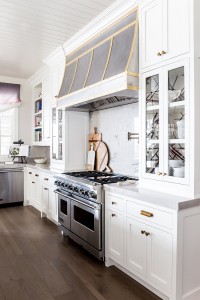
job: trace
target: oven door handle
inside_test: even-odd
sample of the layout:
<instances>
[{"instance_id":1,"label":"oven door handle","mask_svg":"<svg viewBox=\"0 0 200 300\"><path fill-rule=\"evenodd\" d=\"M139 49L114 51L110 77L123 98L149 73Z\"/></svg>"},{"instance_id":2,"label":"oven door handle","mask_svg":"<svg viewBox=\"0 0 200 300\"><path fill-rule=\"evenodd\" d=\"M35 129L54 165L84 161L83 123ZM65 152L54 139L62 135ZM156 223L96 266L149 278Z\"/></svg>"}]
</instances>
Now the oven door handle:
<instances>
[{"instance_id":1,"label":"oven door handle","mask_svg":"<svg viewBox=\"0 0 200 300\"><path fill-rule=\"evenodd\" d=\"M88 207L92 209L99 210L96 206L94 206L87 204L86 203L73 198L69 198L72 200L73 200L73 201Z\"/></svg>"},{"instance_id":2,"label":"oven door handle","mask_svg":"<svg viewBox=\"0 0 200 300\"><path fill-rule=\"evenodd\" d=\"M59 190L55 190L54 192L64 197L66 197L74 201L79 203L92 209L100 210L95 206L93 206L86 203L78 200L75 198L73 198L67 195L62 194Z\"/></svg>"}]
</instances>

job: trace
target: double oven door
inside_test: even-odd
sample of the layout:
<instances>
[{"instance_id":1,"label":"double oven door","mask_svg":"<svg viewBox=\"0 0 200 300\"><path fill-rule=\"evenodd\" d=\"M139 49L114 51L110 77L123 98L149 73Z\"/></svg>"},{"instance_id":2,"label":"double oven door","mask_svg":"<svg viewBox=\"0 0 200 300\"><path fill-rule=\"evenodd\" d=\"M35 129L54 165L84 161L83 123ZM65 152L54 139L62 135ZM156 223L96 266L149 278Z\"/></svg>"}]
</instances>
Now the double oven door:
<instances>
[{"instance_id":1,"label":"double oven door","mask_svg":"<svg viewBox=\"0 0 200 300\"><path fill-rule=\"evenodd\" d=\"M59 206L58 214L59 223L74 234L98 250L102 250L102 208L101 204L92 203L87 201L82 198L72 195L74 194L64 195L61 193L58 194Z\"/></svg>"}]
</instances>

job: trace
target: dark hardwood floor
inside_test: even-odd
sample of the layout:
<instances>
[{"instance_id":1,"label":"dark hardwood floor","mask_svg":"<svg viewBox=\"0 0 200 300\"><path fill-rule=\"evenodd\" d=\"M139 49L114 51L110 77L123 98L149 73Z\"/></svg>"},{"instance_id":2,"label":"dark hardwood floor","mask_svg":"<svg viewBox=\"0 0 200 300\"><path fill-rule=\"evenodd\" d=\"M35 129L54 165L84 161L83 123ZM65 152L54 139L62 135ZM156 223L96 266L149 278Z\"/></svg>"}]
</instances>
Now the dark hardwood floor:
<instances>
[{"instance_id":1,"label":"dark hardwood floor","mask_svg":"<svg viewBox=\"0 0 200 300\"><path fill-rule=\"evenodd\" d=\"M0 300L50 300L54 299L59 300L130 300L158 300L159 298L151 293L146 289L114 267L107 268L100 262L87 253L72 241L62 237L58 230L57 226L45 218L41 219L39 214L33 207L13 207L0 209Z\"/></svg>"}]
</instances>

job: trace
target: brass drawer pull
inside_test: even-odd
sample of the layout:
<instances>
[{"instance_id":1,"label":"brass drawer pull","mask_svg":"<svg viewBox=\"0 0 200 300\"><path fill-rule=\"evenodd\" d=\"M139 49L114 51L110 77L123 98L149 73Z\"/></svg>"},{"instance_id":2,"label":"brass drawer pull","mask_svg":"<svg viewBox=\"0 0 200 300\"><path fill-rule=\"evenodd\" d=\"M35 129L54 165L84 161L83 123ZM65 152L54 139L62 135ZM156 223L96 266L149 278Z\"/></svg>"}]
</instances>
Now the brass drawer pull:
<instances>
[{"instance_id":1,"label":"brass drawer pull","mask_svg":"<svg viewBox=\"0 0 200 300\"><path fill-rule=\"evenodd\" d=\"M39 175L37 174L34 175L37 177L39 177Z\"/></svg>"},{"instance_id":2,"label":"brass drawer pull","mask_svg":"<svg viewBox=\"0 0 200 300\"><path fill-rule=\"evenodd\" d=\"M161 56L162 54L163 53L159 52L158 51L157 56Z\"/></svg>"},{"instance_id":3,"label":"brass drawer pull","mask_svg":"<svg viewBox=\"0 0 200 300\"><path fill-rule=\"evenodd\" d=\"M167 53L166 51L162 50L161 54L163 55Z\"/></svg>"},{"instance_id":4,"label":"brass drawer pull","mask_svg":"<svg viewBox=\"0 0 200 300\"><path fill-rule=\"evenodd\" d=\"M34 184L36 183L32 181L32 184Z\"/></svg>"},{"instance_id":5,"label":"brass drawer pull","mask_svg":"<svg viewBox=\"0 0 200 300\"><path fill-rule=\"evenodd\" d=\"M153 213L141 210L140 214L147 217L153 217L154 216Z\"/></svg>"},{"instance_id":6,"label":"brass drawer pull","mask_svg":"<svg viewBox=\"0 0 200 300\"><path fill-rule=\"evenodd\" d=\"M44 178L45 182L46 181L50 180L48 178Z\"/></svg>"},{"instance_id":7,"label":"brass drawer pull","mask_svg":"<svg viewBox=\"0 0 200 300\"><path fill-rule=\"evenodd\" d=\"M143 230L141 230L141 234L145 234L145 231Z\"/></svg>"},{"instance_id":8,"label":"brass drawer pull","mask_svg":"<svg viewBox=\"0 0 200 300\"><path fill-rule=\"evenodd\" d=\"M116 202L112 202L112 205L118 204Z\"/></svg>"},{"instance_id":9,"label":"brass drawer pull","mask_svg":"<svg viewBox=\"0 0 200 300\"><path fill-rule=\"evenodd\" d=\"M160 176L164 174L162 172L158 172L158 176Z\"/></svg>"},{"instance_id":10,"label":"brass drawer pull","mask_svg":"<svg viewBox=\"0 0 200 300\"><path fill-rule=\"evenodd\" d=\"M145 235L148 236L151 234L149 232L145 232Z\"/></svg>"},{"instance_id":11,"label":"brass drawer pull","mask_svg":"<svg viewBox=\"0 0 200 300\"><path fill-rule=\"evenodd\" d=\"M112 217L115 217L116 215L117 214L112 214Z\"/></svg>"},{"instance_id":12,"label":"brass drawer pull","mask_svg":"<svg viewBox=\"0 0 200 300\"><path fill-rule=\"evenodd\" d=\"M50 190L48 188L44 188L44 190Z\"/></svg>"},{"instance_id":13,"label":"brass drawer pull","mask_svg":"<svg viewBox=\"0 0 200 300\"><path fill-rule=\"evenodd\" d=\"M32 174L32 172L29 172L29 174Z\"/></svg>"}]
</instances>

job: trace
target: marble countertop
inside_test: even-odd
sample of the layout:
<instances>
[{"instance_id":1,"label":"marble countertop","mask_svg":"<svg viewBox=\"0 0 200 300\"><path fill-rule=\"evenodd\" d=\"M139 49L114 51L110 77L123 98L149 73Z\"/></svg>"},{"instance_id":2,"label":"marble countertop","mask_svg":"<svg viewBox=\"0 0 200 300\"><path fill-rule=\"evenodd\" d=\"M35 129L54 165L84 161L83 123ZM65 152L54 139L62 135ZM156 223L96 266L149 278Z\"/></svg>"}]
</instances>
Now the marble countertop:
<instances>
[{"instance_id":1,"label":"marble countertop","mask_svg":"<svg viewBox=\"0 0 200 300\"><path fill-rule=\"evenodd\" d=\"M200 199L194 199L186 198L174 195L158 192L151 190L139 187L139 185L137 182L133 183L128 183L122 182L124 183L118 183L106 185L104 185L104 190L110 192L117 194L117 195L127 197L141 201L146 205L155 205L161 207L159 208L164 208L169 209L174 211L178 211L189 208L197 206L200 206Z\"/></svg>"}]
</instances>

